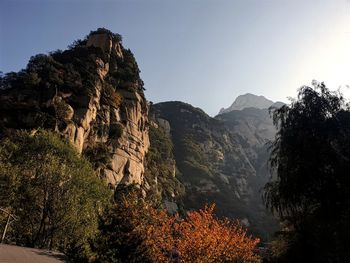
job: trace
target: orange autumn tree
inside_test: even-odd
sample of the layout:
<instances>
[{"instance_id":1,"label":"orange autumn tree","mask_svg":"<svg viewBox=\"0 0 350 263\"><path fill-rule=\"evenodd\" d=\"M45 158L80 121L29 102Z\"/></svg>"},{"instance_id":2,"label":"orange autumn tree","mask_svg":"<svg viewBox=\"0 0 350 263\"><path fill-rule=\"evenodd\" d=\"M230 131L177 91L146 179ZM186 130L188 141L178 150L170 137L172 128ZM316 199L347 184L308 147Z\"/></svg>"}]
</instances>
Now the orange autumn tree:
<instances>
[{"instance_id":1,"label":"orange autumn tree","mask_svg":"<svg viewBox=\"0 0 350 263\"><path fill-rule=\"evenodd\" d=\"M169 253L175 245L181 256L181 262L198 263L225 262L238 262L253 263L260 262L259 256L254 252L259 240L248 236L246 230L240 225L238 221L231 221L228 219L217 219L214 215L214 205L208 206L201 210L188 213L186 217L182 219L177 215L173 216L168 214L164 209L158 209L141 199L135 200L138 197L133 193L125 196L120 199L109 213L107 218L108 224L104 223L104 231L101 236L102 246L98 252L98 262L169 262Z\"/></svg>"},{"instance_id":2,"label":"orange autumn tree","mask_svg":"<svg viewBox=\"0 0 350 263\"><path fill-rule=\"evenodd\" d=\"M207 206L203 209L189 213L185 219L175 226L176 230L178 234L177 245L179 251L183 262L204 262L208 263L213 262L260 262L259 257L253 252L259 242L259 239L255 239L247 235L246 230L236 221L231 221L228 219L217 219L214 215L215 204L210 206Z\"/></svg>"},{"instance_id":3,"label":"orange autumn tree","mask_svg":"<svg viewBox=\"0 0 350 263\"><path fill-rule=\"evenodd\" d=\"M160 262L167 262L167 251L170 251L174 243L172 229L174 217L168 215L164 209L156 209L150 202L146 202L139 193L137 189L130 188L120 194L116 197L114 202L105 212L101 219L99 229L99 234L93 243L93 249L96 255L90 259L91 262L106 263L121 263L125 262L132 263L141 262L145 263Z\"/></svg>"}]
</instances>

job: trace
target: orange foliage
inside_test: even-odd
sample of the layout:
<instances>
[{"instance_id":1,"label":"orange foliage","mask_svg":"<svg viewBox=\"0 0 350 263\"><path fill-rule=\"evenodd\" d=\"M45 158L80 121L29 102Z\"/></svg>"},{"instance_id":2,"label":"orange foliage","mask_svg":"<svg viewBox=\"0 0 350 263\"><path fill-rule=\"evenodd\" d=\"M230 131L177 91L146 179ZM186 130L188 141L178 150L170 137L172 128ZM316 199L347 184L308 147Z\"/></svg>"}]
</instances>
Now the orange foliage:
<instances>
[{"instance_id":1,"label":"orange foliage","mask_svg":"<svg viewBox=\"0 0 350 263\"><path fill-rule=\"evenodd\" d=\"M158 210L148 206L147 212L150 217L150 221L143 226L143 233L145 241L145 244L148 248L150 252L150 257L153 262L168 262L168 257L167 252L171 250L174 244L173 231L172 227L174 223L175 218L169 215L163 210Z\"/></svg>"},{"instance_id":2,"label":"orange foliage","mask_svg":"<svg viewBox=\"0 0 350 263\"><path fill-rule=\"evenodd\" d=\"M259 256L254 252L256 247L259 242L259 239L248 236L246 230L240 225L238 221L231 221L228 219L217 219L214 215L214 211L215 205L207 206L203 209L191 212L182 220L178 215L174 216L168 215L166 211L154 208L150 205L142 201L128 198L124 198L118 206L123 208L118 210L124 215L118 214L127 224L131 224L131 232L123 234L129 236L138 236L141 241L142 248L137 250L143 251L143 258L148 258L147 262L169 262L169 253L175 246L180 254L181 262L196 263L204 263L236 262L255 263L260 262ZM123 233L118 233L119 237Z\"/></svg>"},{"instance_id":3,"label":"orange foliage","mask_svg":"<svg viewBox=\"0 0 350 263\"><path fill-rule=\"evenodd\" d=\"M180 251L183 262L237 262L259 262L259 258L254 252L255 247L259 243L259 239L254 239L246 235L246 231L237 221L233 222L227 219L220 220L215 218L213 214L215 205L210 205L201 210L192 212L188 214L187 218L177 225L175 226L179 236L177 240L177 246L179 251Z\"/></svg>"},{"instance_id":4,"label":"orange foliage","mask_svg":"<svg viewBox=\"0 0 350 263\"><path fill-rule=\"evenodd\" d=\"M238 221L231 221L227 219L218 220L213 213L215 205L210 205L201 210L188 213L187 217L181 220L178 216L170 216L163 210L156 210L149 206L146 209L149 214L150 218L149 222L143 226L142 233L145 239L145 243L151 252L152 258L155 262L168 262L168 254L175 245L181 256L181 262L201 263L220 262L260 262L259 257L253 252L260 240L248 236L245 229L240 225Z\"/></svg>"}]
</instances>

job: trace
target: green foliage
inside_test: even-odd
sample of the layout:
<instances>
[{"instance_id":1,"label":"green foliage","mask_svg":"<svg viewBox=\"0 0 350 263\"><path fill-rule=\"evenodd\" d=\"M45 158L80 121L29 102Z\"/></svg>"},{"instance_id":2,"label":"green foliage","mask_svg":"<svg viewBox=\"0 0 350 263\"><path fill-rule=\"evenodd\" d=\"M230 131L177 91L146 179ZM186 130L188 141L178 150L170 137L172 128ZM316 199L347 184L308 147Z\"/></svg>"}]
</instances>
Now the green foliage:
<instances>
[{"instance_id":1,"label":"green foliage","mask_svg":"<svg viewBox=\"0 0 350 263\"><path fill-rule=\"evenodd\" d=\"M57 119L61 120L65 120L67 117L70 111L70 108L68 104L63 100L56 100L54 104L55 105L56 117Z\"/></svg>"},{"instance_id":2,"label":"green foliage","mask_svg":"<svg viewBox=\"0 0 350 263\"><path fill-rule=\"evenodd\" d=\"M146 156L146 164L145 177L149 182L152 189L155 193L161 200L162 198L173 199L175 195L177 199L183 195L184 195L184 187L178 180L175 176L175 163L173 153L173 145L171 140L164 130L163 128L150 126L149 133L150 140L151 144L148 152Z\"/></svg>"},{"instance_id":3,"label":"green foliage","mask_svg":"<svg viewBox=\"0 0 350 263\"><path fill-rule=\"evenodd\" d=\"M108 147L105 143L96 143L86 149L85 148L84 154L93 165L95 169L99 167L105 167L109 165L111 161L112 157L112 153L110 151Z\"/></svg>"},{"instance_id":4,"label":"green foliage","mask_svg":"<svg viewBox=\"0 0 350 263\"><path fill-rule=\"evenodd\" d=\"M90 97L96 94L99 86L103 85L101 93L101 102L114 108L119 108L122 102L122 96L119 90L124 89L132 92L137 91L142 95L143 83L139 75L139 69L135 59L131 51L124 49L121 43L121 36L103 28L100 28L92 32L85 39L76 41L68 50L63 51L59 50L49 53L49 55L41 54L31 57L26 68L18 73L11 72L1 76L0 83L0 89L2 94L13 95L15 104L17 102L19 110L28 109L25 113L28 118L21 118L17 117L21 112L15 114L6 108L10 112L4 112L3 115L6 116L12 113L12 118L6 118L7 124L13 128L17 128L16 125L21 128L55 128L51 126L60 124L64 128L66 123L62 121L66 112L64 103L57 105L49 105L49 101L56 95L64 94L64 101L74 108L86 108ZM100 48L86 45L88 37L91 35L105 33L110 35L114 41L118 42L118 47L121 53L111 52L110 54ZM100 74L101 61L109 64L109 69L106 76L102 80ZM33 103L37 108L32 107ZM20 94L20 96L14 95L12 94Z\"/></svg>"},{"instance_id":5,"label":"green foliage","mask_svg":"<svg viewBox=\"0 0 350 263\"><path fill-rule=\"evenodd\" d=\"M181 179L184 182L198 182L202 178L207 178L213 175L213 166L208 154L203 145L204 142L212 140L211 135L211 131L206 127L210 127L211 121L209 117L201 110L184 103L170 102L159 105L161 109L160 113L160 117L170 121L172 129L172 137L174 144L174 152L177 162L177 166L183 176Z\"/></svg>"},{"instance_id":6,"label":"green foliage","mask_svg":"<svg viewBox=\"0 0 350 263\"><path fill-rule=\"evenodd\" d=\"M183 139L179 142L181 149L181 157L182 161L179 164L179 168L183 174L187 175L186 176L185 180L193 184L198 184L201 180L211 178L213 177L213 171L212 162L208 159L209 157L200 144L201 140L200 141L196 135L190 133L183 137Z\"/></svg>"},{"instance_id":7,"label":"green foliage","mask_svg":"<svg viewBox=\"0 0 350 263\"><path fill-rule=\"evenodd\" d=\"M121 189L121 192L116 191L116 202L108 208L100 219L100 223L99 228L100 232L94 243L93 248L97 255L94 262L103 263L141 262L152 262L148 257L149 252L143 236L139 234L140 227L147 225L150 216L147 212L144 200L143 200L139 194L139 190L128 187L128 189Z\"/></svg>"},{"instance_id":8,"label":"green foliage","mask_svg":"<svg viewBox=\"0 0 350 263\"><path fill-rule=\"evenodd\" d=\"M73 43L69 45L68 44L68 49L75 49L80 47L84 47L87 43L87 38L83 39L84 40L80 39L73 41ZM58 53L53 53L56 54Z\"/></svg>"},{"instance_id":9,"label":"green foliage","mask_svg":"<svg viewBox=\"0 0 350 263\"><path fill-rule=\"evenodd\" d=\"M123 133L124 129L124 126L120 123L112 123L111 125L110 123L109 131L109 135L111 139L117 139L121 137Z\"/></svg>"},{"instance_id":10,"label":"green foliage","mask_svg":"<svg viewBox=\"0 0 350 263\"><path fill-rule=\"evenodd\" d=\"M60 63L64 66L64 85L59 86L57 90L66 90L68 89L73 91L76 93L81 93L87 95L92 95L94 87L99 79L97 72L96 56L101 58L104 61L106 61L106 57L102 50L98 48L82 46L78 46L78 47L68 50L56 55L52 55L54 60Z\"/></svg>"},{"instance_id":11,"label":"green foliage","mask_svg":"<svg viewBox=\"0 0 350 263\"><path fill-rule=\"evenodd\" d=\"M90 97L97 95L98 89L102 84L101 97L101 102L114 108L119 108L122 102L121 88L133 92L138 91L142 97L143 83L139 75L139 69L134 56L130 50L124 49L121 43L121 36L103 28L99 28L88 35L85 39L76 41L68 50L63 51L59 50L49 53L49 55L41 54L31 57L26 68L18 73L11 72L1 76L0 83L0 91L7 96L13 97L14 105L18 105L18 112L13 113L6 104L5 108L7 112L3 112L4 117L11 114L11 118L3 118L4 125L13 128L56 128L56 126L64 128L66 124L64 118L66 111L65 102L75 109L87 107ZM100 48L86 45L89 36L102 33L110 35L114 43L118 42L118 54L114 52L108 53ZM101 80L100 72L101 62L109 64L109 69L106 76ZM54 96L64 94L64 102L54 105L48 104ZM23 107L27 118L18 118Z\"/></svg>"},{"instance_id":12,"label":"green foliage","mask_svg":"<svg viewBox=\"0 0 350 263\"><path fill-rule=\"evenodd\" d=\"M328 90L323 83L314 83L314 88L303 86L299 91L298 99L292 102L290 106L284 106L274 112L274 121L278 131L276 138L272 146L271 166L277 171L277 179L266 185L264 197L268 207L279 214L286 224L286 230L284 235L287 246L283 262L347 262L350 255L348 248L350 231L350 182L349 178L350 164L350 112L347 108L341 95Z\"/></svg>"},{"instance_id":13,"label":"green foliage","mask_svg":"<svg viewBox=\"0 0 350 263\"><path fill-rule=\"evenodd\" d=\"M51 132L41 130L33 135L27 132L18 132L10 137L2 138L0 145L0 206L12 212L19 219L12 223L7 236L7 241L21 245L44 248L57 249L64 252L73 258L78 257L88 256L89 252L88 241L96 234L98 214L108 200L110 195L107 189L94 173L90 163L80 157L76 151L69 143L62 140L55 134Z\"/></svg>"},{"instance_id":14,"label":"green foliage","mask_svg":"<svg viewBox=\"0 0 350 263\"><path fill-rule=\"evenodd\" d=\"M96 64L90 53L94 51L80 47L73 50L69 50L62 52L54 53L50 56L41 54L31 57L26 69L21 71L18 73L7 73L2 82L2 88L5 89L11 88L26 89L33 89L33 92L43 92L44 99L47 99L51 97L58 91L65 91L70 90L74 92L82 92L88 95L98 77L96 70Z\"/></svg>"},{"instance_id":15,"label":"green foliage","mask_svg":"<svg viewBox=\"0 0 350 263\"><path fill-rule=\"evenodd\" d=\"M213 176L212 175L208 167L208 166L201 164L195 161L185 161L182 163L181 170L184 174L191 175L185 179L194 184L196 184L200 183L201 180L210 178Z\"/></svg>"},{"instance_id":16,"label":"green foliage","mask_svg":"<svg viewBox=\"0 0 350 263\"><path fill-rule=\"evenodd\" d=\"M114 33L109 30L105 28L98 28L97 30L93 31L91 31L89 35L102 34L107 34L111 36L114 41L118 42L122 42L122 36L120 34Z\"/></svg>"},{"instance_id":17,"label":"green foliage","mask_svg":"<svg viewBox=\"0 0 350 263\"><path fill-rule=\"evenodd\" d=\"M158 162L162 160L173 159L173 145L171 140L164 130L160 127L157 127L151 126L149 131L149 135L151 144L151 148L149 154L150 159L154 161L154 162Z\"/></svg>"},{"instance_id":18,"label":"green foliage","mask_svg":"<svg viewBox=\"0 0 350 263\"><path fill-rule=\"evenodd\" d=\"M143 86L144 84L139 75L140 71L137 63L133 54L130 49L125 49L123 53L123 59L118 58L116 64L112 63L111 67L117 69L110 72L110 81L112 85L122 89L128 89L132 92L136 87L140 90L144 90Z\"/></svg>"}]
</instances>

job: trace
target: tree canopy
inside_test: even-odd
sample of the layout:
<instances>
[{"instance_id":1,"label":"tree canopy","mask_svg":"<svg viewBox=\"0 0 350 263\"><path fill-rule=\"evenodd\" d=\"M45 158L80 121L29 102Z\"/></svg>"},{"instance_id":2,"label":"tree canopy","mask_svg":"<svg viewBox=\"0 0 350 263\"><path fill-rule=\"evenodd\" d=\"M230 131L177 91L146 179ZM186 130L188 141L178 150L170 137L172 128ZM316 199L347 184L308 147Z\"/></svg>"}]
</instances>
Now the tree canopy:
<instances>
[{"instance_id":1,"label":"tree canopy","mask_svg":"<svg viewBox=\"0 0 350 263\"><path fill-rule=\"evenodd\" d=\"M165 210L157 208L137 196L137 192L129 192L120 196L114 205L107 210L100 223L100 233L95 243L95 250L97 254L95 262L169 262L170 251L176 247L182 262L204 262L208 263L231 262L243 262L248 263L261 262L255 250L260 239L250 237L245 229L236 221L215 218L214 212L214 204L198 211L189 212L186 217L181 218L177 215L169 215Z\"/></svg>"},{"instance_id":2,"label":"tree canopy","mask_svg":"<svg viewBox=\"0 0 350 263\"><path fill-rule=\"evenodd\" d=\"M89 162L79 156L76 150L68 143L52 132L41 130L34 134L23 131L18 132L9 137L3 138L0 143L0 206L15 215L17 220L12 223L7 236L7 241L22 245L43 248L57 249L73 256L84 255L89 247L87 242L97 233L98 212L103 209L103 205L109 200L109 192L102 182L95 174Z\"/></svg>"},{"instance_id":3,"label":"tree canopy","mask_svg":"<svg viewBox=\"0 0 350 263\"><path fill-rule=\"evenodd\" d=\"M350 117L349 109L340 93L329 91L323 83L313 82L314 87L303 86L299 91L298 98L289 105L284 106L273 113L274 123L278 129L276 138L272 145L271 166L276 174L277 178L266 185L264 195L266 205L272 210L277 212L286 225L284 233L287 248L283 259L288 262L346 262L349 258L350 254L347 248L349 244L348 239L350 232Z\"/></svg>"}]
</instances>

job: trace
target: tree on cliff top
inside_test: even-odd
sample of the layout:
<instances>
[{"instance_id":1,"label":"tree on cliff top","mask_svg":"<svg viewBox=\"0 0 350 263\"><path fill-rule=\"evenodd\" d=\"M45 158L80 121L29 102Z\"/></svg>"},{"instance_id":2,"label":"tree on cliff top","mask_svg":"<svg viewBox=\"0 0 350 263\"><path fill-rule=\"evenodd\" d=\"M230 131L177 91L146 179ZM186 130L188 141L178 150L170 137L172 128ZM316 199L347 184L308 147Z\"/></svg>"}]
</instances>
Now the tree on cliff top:
<instances>
[{"instance_id":1,"label":"tree on cliff top","mask_svg":"<svg viewBox=\"0 0 350 263\"><path fill-rule=\"evenodd\" d=\"M299 90L298 99L292 102L290 106L285 105L273 113L275 126L279 129L272 147L271 165L277 173L277 179L266 185L264 197L268 207L279 214L280 218L285 221L288 231L284 233L288 248L279 260L283 262L345 262L349 259L350 253L348 249L350 232L350 112L341 94L329 91L324 84L314 82L314 88L304 86Z\"/></svg>"}]
</instances>

